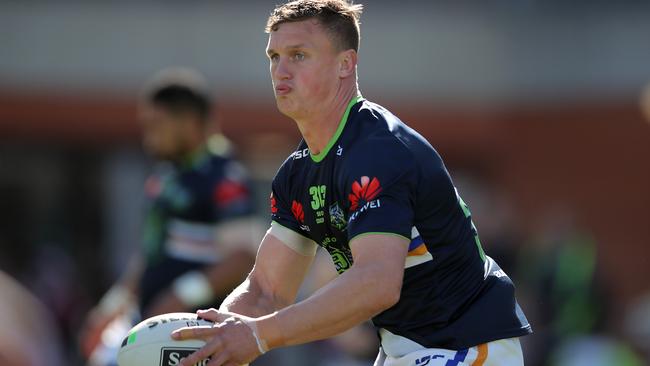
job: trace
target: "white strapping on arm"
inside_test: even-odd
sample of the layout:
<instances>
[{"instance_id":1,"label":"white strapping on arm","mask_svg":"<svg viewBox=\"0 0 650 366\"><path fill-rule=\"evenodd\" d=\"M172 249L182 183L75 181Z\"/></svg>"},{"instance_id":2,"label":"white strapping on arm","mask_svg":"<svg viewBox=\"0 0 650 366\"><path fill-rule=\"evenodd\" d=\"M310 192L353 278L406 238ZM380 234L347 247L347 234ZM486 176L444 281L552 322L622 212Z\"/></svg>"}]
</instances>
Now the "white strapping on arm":
<instances>
[{"instance_id":1,"label":"white strapping on arm","mask_svg":"<svg viewBox=\"0 0 650 366\"><path fill-rule=\"evenodd\" d=\"M272 221L271 226L266 233L274 236L287 246L299 254L306 256L315 256L318 246L313 240L301 235L296 232L281 225L274 221Z\"/></svg>"}]
</instances>

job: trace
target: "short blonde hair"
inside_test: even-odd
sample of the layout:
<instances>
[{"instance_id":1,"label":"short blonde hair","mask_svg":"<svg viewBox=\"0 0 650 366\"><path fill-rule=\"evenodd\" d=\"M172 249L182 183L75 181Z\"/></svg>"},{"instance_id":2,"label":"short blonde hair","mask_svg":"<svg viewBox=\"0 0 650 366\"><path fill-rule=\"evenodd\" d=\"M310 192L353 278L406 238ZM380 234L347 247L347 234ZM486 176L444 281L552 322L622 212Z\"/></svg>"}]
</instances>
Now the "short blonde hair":
<instances>
[{"instance_id":1,"label":"short blonde hair","mask_svg":"<svg viewBox=\"0 0 650 366\"><path fill-rule=\"evenodd\" d=\"M277 30L280 24L288 22L295 22L310 19L315 19L329 32L336 47L340 50L344 50L353 49L358 52L360 41L360 17L364 6L360 4L354 4L345 0L296 0L277 6L273 11L268 19L265 31L269 33Z\"/></svg>"}]
</instances>

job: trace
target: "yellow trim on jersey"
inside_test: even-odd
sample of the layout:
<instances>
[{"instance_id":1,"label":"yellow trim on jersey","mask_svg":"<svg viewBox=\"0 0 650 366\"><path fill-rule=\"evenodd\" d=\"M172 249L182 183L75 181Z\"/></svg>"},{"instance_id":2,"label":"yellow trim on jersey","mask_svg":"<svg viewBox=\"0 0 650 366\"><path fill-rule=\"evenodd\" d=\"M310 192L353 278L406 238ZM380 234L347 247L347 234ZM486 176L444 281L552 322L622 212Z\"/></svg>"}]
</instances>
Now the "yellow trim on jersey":
<instances>
[{"instance_id":1,"label":"yellow trim on jersey","mask_svg":"<svg viewBox=\"0 0 650 366\"><path fill-rule=\"evenodd\" d=\"M484 343L477 346L476 345L478 354L476 360L470 365L473 366L483 366L488 356L488 343Z\"/></svg>"},{"instance_id":2,"label":"yellow trim on jersey","mask_svg":"<svg viewBox=\"0 0 650 366\"><path fill-rule=\"evenodd\" d=\"M409 268L430 261L434 260L433 259L432 255L427 251L423 254L419 255L410 255L410 254L406 257L405 264L404 268Z\"/></svg>"}]
</instances>

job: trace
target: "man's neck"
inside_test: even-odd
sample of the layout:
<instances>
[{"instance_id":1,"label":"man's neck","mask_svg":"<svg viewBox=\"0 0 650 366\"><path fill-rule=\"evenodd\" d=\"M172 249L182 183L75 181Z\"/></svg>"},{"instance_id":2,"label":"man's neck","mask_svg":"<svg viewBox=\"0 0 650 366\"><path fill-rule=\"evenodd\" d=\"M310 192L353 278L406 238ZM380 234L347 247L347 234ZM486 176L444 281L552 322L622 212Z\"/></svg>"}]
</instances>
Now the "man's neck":
<instances>
[{"instance_id":1,"label":"man's neck","mask_svg":"<svg viewBox=\"0 0 650 366\"><path fill-rule=\"evenodd\" d=\"M317 155L321 153L335 134L350 101L359 94L358 89L354 88L346 92L335 96L334 101L328 105L322 110L305 119L296 120L299 129L312 155Z\"/></svg>"},{"instance_id":2,"label":"man's neck","mask_svg":"<svg viewBox=\"0 0 650 366\"><path fill-rule=\"evenodd\" d=\"M192 165L205 153L206 147L206 137L203 131L194 134L190 136L186 142L186 146L178 154L173 160L177 165L187 167Z\"/></svg>"}]
</instances>

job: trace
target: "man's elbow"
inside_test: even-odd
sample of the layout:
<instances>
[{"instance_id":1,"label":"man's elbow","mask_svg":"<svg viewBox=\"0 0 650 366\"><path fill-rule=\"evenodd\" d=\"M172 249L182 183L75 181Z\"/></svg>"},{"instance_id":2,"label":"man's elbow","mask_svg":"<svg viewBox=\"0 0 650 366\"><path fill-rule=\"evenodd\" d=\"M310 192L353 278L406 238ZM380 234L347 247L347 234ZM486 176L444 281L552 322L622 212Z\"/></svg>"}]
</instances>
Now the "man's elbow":
<instances>
[{"instance_id":1,"label":"man's elbow","mask_svg":"<svg viewBox=\"0 0 650 366\"><path fill-rule=\"evenodd\" d=\"M395 305L399 302L401 294L401 284L393 286L387 286L387 292L386 290L385 300L383 304L384 309L382 310L385 310Z\"/></svg>"}]
</instances>

